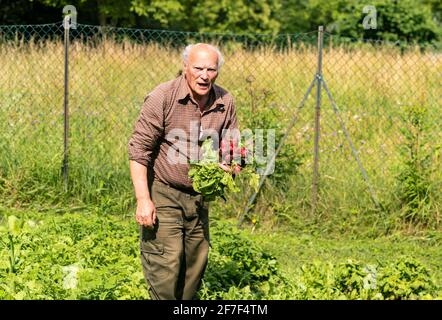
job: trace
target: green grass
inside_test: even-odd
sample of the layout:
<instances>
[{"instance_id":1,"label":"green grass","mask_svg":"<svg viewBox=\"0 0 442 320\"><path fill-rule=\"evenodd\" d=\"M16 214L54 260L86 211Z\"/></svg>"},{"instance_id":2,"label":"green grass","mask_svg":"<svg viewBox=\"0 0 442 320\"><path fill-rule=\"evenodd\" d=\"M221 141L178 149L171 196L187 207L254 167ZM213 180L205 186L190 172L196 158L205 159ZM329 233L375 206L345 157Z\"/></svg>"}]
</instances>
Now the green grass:
<instances>
[{"instance_id":1,"label":"green grass","mask_svg":"<svg viewBox=\"0 0 442 320\"><path fill-rule=\"evenodd\" d=\"M442 182L442 163L439 149L442 138L442 115L439 111L440 101L439 77L442 66L439 52L400 51L390 48L362 48L347 50L343 47L326 47L324 54L324 77L340 109L344 121L373 187L383 206L382 212L373 206L367 188L340 126L324 92L322 98L320 153L320 191L317 215L311 215L311 191L314 127L314 89L288 140L304 158L299 170L282 172L286 181L268 184L252 213L259 221L277 225L289 222L301 231L305 224L316 224L318 229L326 233L385 234L401 228L411 232L413 228L440 229ZM123 213L133 208L133 194L127 159L127 143L145 95L160 83L174 77L181 66L178 50L151 44L118 43L108 40L94 47L74 42L70 52L70 139L69 146L70 178L68 192L64 192L61 170L63 158L63 47L61 43L47 42L32 46L1 44L0 51L2 81L0 87L0 203L10 207L61 208L68 205L98 207L104 212ZM299 46L282 52L266 46L252 51L239 48L224 51L226 62L217 81L234 95L242 129L257 114L269 109L275 109L275 121L284 129L316 72L316 52L312 48ZM426 225L407 224L399 218L402 207L397 193L396 178L401 160L398 147L405 141L401 131L405 125L400 117L412 104L428 108L429 129L425 132L429 138L434 172L431 176L432 202ZM244 192L230 198L228 217L236 217L245 204L250 193Z\"/></svg>"}]
</instances>

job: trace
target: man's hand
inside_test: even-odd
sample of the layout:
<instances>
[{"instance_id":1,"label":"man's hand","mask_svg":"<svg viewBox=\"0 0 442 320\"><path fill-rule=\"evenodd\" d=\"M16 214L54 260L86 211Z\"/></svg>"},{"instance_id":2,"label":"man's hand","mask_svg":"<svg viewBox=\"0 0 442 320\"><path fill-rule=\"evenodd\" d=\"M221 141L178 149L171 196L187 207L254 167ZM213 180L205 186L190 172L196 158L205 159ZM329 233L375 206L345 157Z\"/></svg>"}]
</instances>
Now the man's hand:
<instances>
[{"instance_id":1,"label":"man's hand","mask_svg":"<svg viewBox=\"0 0 442 320\"><path fill-rule=\"evenodd\" d=\"M156 220L156 209L154 203L153 204L152 200L149 200L145 199L147 200L138 200L137 202L136 217L135 217L138 224L142 225L149 228L152 228Z\"/></svg>"},{"instance_id":2,"label":"man's hand","mask_svg":"<svg viewBox=\"0 0 442 320\"><path fill-rule=\"evenodd\" d=\"M240 164L239 166L238 164L232 167L224 163L219 163L219 166L226 172L234 174L232 175L239 174L241 170Z\"/></svg>"},{"instance_id":3,"label":"man's hand","mask_svg":"<svg viewBox=\"0 0 442 320\"><path fill-rule=\"evenodd\" d=\"M232 171L228 165L224 163L220 163L218 164L220 168L224 170L226 172L230 173Z\"/></svg>"}]
</instances>

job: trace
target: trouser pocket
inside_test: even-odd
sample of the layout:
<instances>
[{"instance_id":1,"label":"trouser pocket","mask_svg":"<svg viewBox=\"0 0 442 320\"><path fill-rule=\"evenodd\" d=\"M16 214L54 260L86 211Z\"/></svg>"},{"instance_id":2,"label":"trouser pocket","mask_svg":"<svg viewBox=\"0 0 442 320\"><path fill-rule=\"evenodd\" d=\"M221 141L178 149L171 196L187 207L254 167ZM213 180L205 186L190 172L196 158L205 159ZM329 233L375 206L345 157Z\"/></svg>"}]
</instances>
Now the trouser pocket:
<instances>
[{"instance_id":1,"label":"trouser pocket","mask_svg":"<svg viewBox=\"0 0 442 320\"><path fill-rule=\"evenodd\" d=\"M162 293L164 289L159 280L164 277L166 270L161 266L163 265L162 258L164 254L164 245L156 240L150 240L146 241L140 240L140 247L142 267L145 280L148 287L148 291L150 295L151 299L157 300L162 299L170 299L170 297L165 297Z\"/></svg>"}]
</instances>

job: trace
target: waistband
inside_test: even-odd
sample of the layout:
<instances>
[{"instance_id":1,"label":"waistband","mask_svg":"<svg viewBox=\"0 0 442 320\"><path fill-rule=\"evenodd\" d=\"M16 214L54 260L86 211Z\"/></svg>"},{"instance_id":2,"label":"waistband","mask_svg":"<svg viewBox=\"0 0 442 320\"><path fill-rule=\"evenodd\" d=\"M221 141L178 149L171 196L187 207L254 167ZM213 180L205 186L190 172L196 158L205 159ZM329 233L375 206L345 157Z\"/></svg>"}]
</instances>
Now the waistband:
<instances>
[{"instance_id":1,"label":"waistband","mask_svg":"<svg viewBox=\"0 0 442 320\"><path fill-rule=\"evenodd\" d=\"M161 181L154 179L153 182L153 184L172 189L189 195L194 196L200 195L201 194L195 191L196 190L190 189L178 188L174 186L172 186Z\"/></svg>"}]
</instances>

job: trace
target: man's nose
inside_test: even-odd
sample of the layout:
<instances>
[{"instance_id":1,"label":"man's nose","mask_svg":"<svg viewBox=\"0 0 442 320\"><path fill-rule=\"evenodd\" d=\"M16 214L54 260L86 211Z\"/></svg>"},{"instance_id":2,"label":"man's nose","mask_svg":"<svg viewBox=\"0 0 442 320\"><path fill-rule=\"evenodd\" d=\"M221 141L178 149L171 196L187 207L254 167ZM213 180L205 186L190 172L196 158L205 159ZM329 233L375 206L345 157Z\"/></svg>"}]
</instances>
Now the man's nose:
<instances>
[{"instance_id":1,"label":"man's nose","mask_svg":"<svg viewBox=\"0 0 442 320\"><path fill-rule=\"evenodd\" d=\"M208 72L205 68L204 71L203 69L200 75L201 78L205 80L208 79Z\"/></svg>"}]
</instances>

